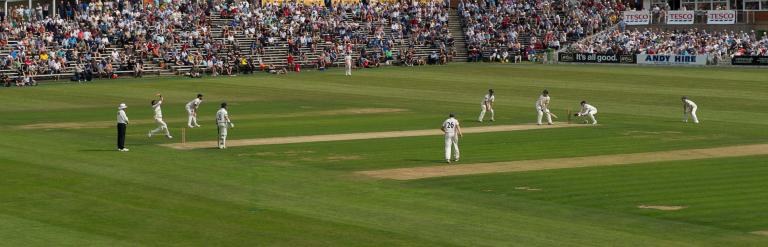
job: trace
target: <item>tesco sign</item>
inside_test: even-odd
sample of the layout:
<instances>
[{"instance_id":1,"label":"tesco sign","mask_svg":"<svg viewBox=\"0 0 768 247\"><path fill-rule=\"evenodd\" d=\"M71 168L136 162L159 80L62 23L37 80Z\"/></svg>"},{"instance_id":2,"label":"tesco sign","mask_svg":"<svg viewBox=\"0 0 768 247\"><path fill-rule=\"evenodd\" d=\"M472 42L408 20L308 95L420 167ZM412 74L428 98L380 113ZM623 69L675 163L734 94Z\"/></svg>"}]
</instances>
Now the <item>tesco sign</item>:
<instances>
[{"instance_id":1,"label":"tesco sign","mask_svg":"<svg viewBox=\"0 0 768 247\"><path fill-rule=\"evenodd\" d=\"M735 24L737 16L735 10L709 10L711 11L707 11L707 24Z\"/></svg>"},{"instance_id":2,"label":"tesco sign","mask_svg":"<svg viewBox=\"0 0 768 247\"><path fill-rule=\"evenodd\" d=\"M623 14L623 19L627 26L628 25L646 25L650 24L651 16L651 14L647 11L624 11Z\"/></svg>"},{"instance_id":3,"label":"tesco sign","mask_svg":"<svg viewBox=\"0 0 768 247\"><path fill-rule=\"evenodd\" d=\"M669 11L666 16L667 24L674 24L672 25L679 24L677 25L682 24L689 25L694 23L694 19L695 15L694 11Z\"/></svg>"}]
</instances>

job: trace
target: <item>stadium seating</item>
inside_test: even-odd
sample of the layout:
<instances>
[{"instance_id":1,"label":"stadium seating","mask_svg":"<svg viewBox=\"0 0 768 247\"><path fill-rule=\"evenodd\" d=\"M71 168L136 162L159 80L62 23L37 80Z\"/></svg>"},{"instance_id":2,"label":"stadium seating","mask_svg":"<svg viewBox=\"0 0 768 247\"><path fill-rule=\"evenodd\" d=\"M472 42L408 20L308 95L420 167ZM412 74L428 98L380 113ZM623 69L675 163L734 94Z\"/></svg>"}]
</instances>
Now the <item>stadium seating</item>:
<instances>
[{"instance_id":1,"label":"stadium seating","mask_svg":"<svg viewBox=\"0 0 768 247\"><path fill-rule=\"evenodd\" d=\"M271 4L255 7L244 1L234 3L216 0L211 3L186 1L167 2L156 6L139 2L100 2L60 6L59 19L40 13L10 16L0 33L5 44L1 50L4 61L3 74L15 78L66 78L77 74L78 66L101 76L134 74L135 64L141 64L144 72L161 75L172 74L188 74L194 70L212 72L245 65L250 68L288 68L289 56L301 67L317 67L323 64L338 66L344 53L350 52L359 66L378 65L379 61L410 64L427 61L431 54L441 54L440 62L467 59L463 41L458 42L461 48L457 51L452 33L461 33L457 15L448 9L441 0L410 5L406 3L342 4L333 8L291 3Z\"/></svg>"},{"instance_id":2,"label":"stadium seating","mask_svg":"<svg viewBox=\"0 0 768 247\"><path fill-rule=\"evenodd\" d=\"M595 34L617 23L619 15L626 7L624 1L576 1L546 0L542 1L524 0L504 1L494 5L489 2L464 1L460 2L458 9L467 30L465 34L469 47L479 57L472 60L499 60L497 55L507 50L510 55L523 53L524 56L535 51L550 48L556 50L582 38Z\"/></svg>"},{"instance_id":3,"label":"stadium seating","mask_svg":"<svg viewBox=\"0 0 768 247\"><path fill-rule=\"evenodd\" d=\"M632 29L623 32L616 30L602 34L592 39L579 42L570 47L569 51L580 53L625 54L656 54L679 55L695 55L708 54L713 63L718 63L734 56L768 56L768 35L763 35L761 39L754 31L747 32L741 31L710 31L693 29L675 30L668 31L657 29Z\"/></svg>"},{"instance_id":4,"label":"stadium seating","mask_svg":"<svg viewBox=\"0 0 768 247\"><path fill-rule=\"evenodd\" d=\"M707 32L703 30L665 31L652 29L628 31L616 28L620 14L629 4L627 0L613 1L522 0L504 1L460 1L456 9L450 9L445 1L357 3L340 3L332 8L294 3L267 3L261 6L253 6L246 1L232 2L217 0L206 2L182 0L163 2L158 7L139 1L106 1L76 4L71 2L59 7L58 16L54 18L52 13L14 9L0 26L0 72L6 81L29 84L38 79L84 79L144 74L167 75L188 75L200 73L221 74L276 70L291 71L301 68L318 68L342 65L344 54L351 53L357 67L375 67L383 64L415 65L456 61L510 61L514 55L535 61L537 51L569 47L567 51L589 53L633 53L716 54L715 59L736 55L766 55L766 39L747 32Z\"/></svg>"}]
</instances>

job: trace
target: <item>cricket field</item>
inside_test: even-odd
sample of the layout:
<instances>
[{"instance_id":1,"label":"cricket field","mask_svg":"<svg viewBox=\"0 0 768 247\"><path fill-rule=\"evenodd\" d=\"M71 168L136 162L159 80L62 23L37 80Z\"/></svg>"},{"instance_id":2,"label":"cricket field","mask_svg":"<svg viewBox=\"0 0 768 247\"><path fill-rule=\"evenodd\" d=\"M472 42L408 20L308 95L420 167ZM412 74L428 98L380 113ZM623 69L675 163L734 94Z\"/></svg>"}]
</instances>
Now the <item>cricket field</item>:
<instances>
[{"instance_id":1,"label":"cricket field","mask_svg":"<svg viewBox=\"0 0 768 247\"><path fill-rule=\"evenodd\" d=\"M444 66L398 67L354 71L352 77L345 77L340 69L284 75L261 74L232 77L205 77L201 79L158 77L94 81L86 84L50 83L33 88L0 88L0 246L768 246L768 73L765 69L483 64L457 64ZM451 111L456 114L466 135L460 140L462 161L448 165L443 162L444 143L439 127ZM228 149L216 149L215 111L225 100L236 128L229 129ZM155 126L150 102L158 92L166 98L162 111L175 139L146 136ZM543 88L551 91L552 111L560 117L553 126L537 126L534 103ZM198 119L203 128L186 129L186 143L181 143L181 129L188 120L183 106L199 92L205 95ZM120 102L128 104L127 152L116 152L115 115ZM567 112L579 110L579 101L586 100L599 109L597 126L586 125L575 119L568 125ZM477 123L481 99L489 88L496 90L496 122ZM700 124L683 123L681 99L685 94L698 104Z\"/></svg>"}]
</instances>

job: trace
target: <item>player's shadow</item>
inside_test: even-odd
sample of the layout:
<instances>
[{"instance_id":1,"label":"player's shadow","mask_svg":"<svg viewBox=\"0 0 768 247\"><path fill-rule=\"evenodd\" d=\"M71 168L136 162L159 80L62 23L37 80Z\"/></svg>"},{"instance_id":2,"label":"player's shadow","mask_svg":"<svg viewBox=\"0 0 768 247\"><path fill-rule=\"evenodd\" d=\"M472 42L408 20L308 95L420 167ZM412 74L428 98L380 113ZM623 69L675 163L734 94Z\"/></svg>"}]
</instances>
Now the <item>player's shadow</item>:
<instances>
[{"instance_id":1,"label":"player's shadow","mask_svg":"<svg viewBox=\"0 0 768 247\"><path fill-rule=\"evenodd\" d=\"M118 152L117 148L115 147L113 148L105 148L85 149L81 149L77 151L81 152ZM126 143L126 147L130 149L131 147L138 146L145 146L149 144L139 143Z\"/></svg>"},{"instance_id":2,"label":"player's shadow","mask_svg":"<svg viewBox=\"0 0 768 247\"><path fill-rule=\"evenodd\" d=\"M404 161L412 162L429 163L445 163L445 161L443 160L438 160L420 159L405 159Z\"/></svg>"}]
</instances>

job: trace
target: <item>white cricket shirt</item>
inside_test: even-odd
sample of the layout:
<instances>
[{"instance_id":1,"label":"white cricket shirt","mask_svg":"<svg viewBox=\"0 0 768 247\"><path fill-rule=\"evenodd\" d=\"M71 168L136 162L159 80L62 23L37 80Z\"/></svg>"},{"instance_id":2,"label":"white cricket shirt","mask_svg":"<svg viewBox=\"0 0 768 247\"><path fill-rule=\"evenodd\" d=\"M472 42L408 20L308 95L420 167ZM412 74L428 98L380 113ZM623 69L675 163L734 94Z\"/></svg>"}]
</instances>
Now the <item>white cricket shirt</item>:
<instances>
[{"instance_id":1,"label":"white cricket shirt","mask_svg":"<svg viewBox=\"0 0 768 247\"><path fill-rule=\"evenodd\" d=\"M688 99L686 99L684 100L686 107L687 107L691 109L693 108L697 108L697 105L692 101Z\"/></svg>"},{"instance_id":2,"label":"white cricket shirt","mask_svg":"<svg viewBox=\"0 0 768 247\"><path fill-rule=\"evenodd\" d=\"M550 96L540 95L539 99L537 100L536 105L542 108L546 108L550 101Z\"/></svg>"},{"instance_id":3,"label":"white cricket shirt","mask_svg":"<svg viewBox=\"0 0 768 247\"><path fill-rule=\"evenodd\" d=\"M154 118L162 118L162 112L161 107L162 101L159 101L154 105L152 107L155 113Z\"/></svg>"},{"instance_id":4,"label":"white cricket shirt","mask_svg":"<svg viewBox=\"0 0 768 247\"><path fill-rule=\"evenodd\" d=\"M226 109L225 108L221 108L217 111L216 116L216 120L218 124L224 124L228 123L228 113Z\"/></svg>"},{"instance_id":5,"label":"white cricket shirt","mask_svg":"<svg viewBox=\"0 0 768 247\"><path fill-rule=\"evenodd\" d=\"M129 120L124 110L120 109L122 110L118 110L117 115L117 123L123 124L127 124L129 121Z\"/></svg>"},{"instance_id":6,"label":"white cricket shirt","mask_svg":"<svg viewBox=\"0 0 768 247\"><path fill-rule=\"evenodd\" d=\"M456 133L456 129L458 128L459 124L458 120L457 120L454 118L447 118L449 119L445 120L442 126L447 134L452 134Z\"/></svg>"},{"instance_id":7,"label":"white cricket shirt","mask_svg":"<svg viewBox=\"0 0 768 247\"><path fill-rule=\"evenodd\" d=\"M494 95L486 94L483 99L481 103L482 104L484 105L489 103L493 103L495 101L495 97Z\"/></svg>"},{"instance_id":8,"label":"white cricket shirt","mask_svg":"<svg viewBox=\"0 0 768 247\"><path fill-rule=\"evenodd\" d=\"M193 99L193 100L186 104L186 108L189 109L194 109L198 108L202 101L201 99L197 98Z\"/></svg>"},{"instance_id":9,"label":"white cricket shirt","mask_svg":"<svg viewBox=\"0 0 768 247\"><path fill-rule=\"evenodd\" d=\"M597 108L589 104L587 104L585 103L582 107L581 113L584 114L593 113L597 112Z\"/></svg>"}]
</instances>

